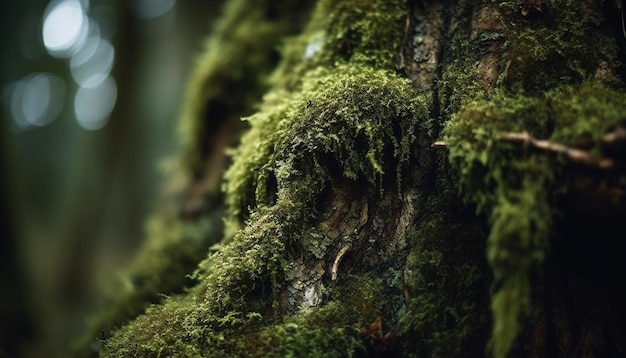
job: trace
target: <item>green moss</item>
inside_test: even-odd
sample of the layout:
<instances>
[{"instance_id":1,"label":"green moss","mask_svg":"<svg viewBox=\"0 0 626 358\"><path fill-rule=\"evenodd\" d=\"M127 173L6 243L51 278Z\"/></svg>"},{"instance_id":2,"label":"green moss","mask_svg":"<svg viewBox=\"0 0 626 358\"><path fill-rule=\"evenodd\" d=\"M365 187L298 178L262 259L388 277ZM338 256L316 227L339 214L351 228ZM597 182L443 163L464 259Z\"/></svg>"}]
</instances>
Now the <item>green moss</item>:
<instances>
[{"instance_id":1,"label":"green moss","mask_svg":"<svg viewBox=\"0 0 626 358\"><path fill-rule=\"evenodd\" d=\"M451 161L461 172L461 185L468 201L475 203L479 211L486 213L491 227L488 240L487 257L493 271L498 289L492 298L494 321L492 346L495 357L504 357L514 344L520 328L519 322L528 312L530 301L530 275L539 271L548 253L553 217L559 210L555 205L557 196L566 189L560 178L568 159L530 149L520 144L507 142L500 138L501 133L527 131L534 136L567 145L574 145L583 137L593 138L597 147L600 138L607 130L623 121L626 110L626 95L594 83L584 83L575 87L566 86L549 91L538 97L514 96L500 92L490 101L470 101L448 122L445 132Z\"/></svg>"},{"instance_id":2,"label":"green moss","mask_svg":"<svg viewBox=\"0 0 626 358\"><path fill-rule=\"evenodd\" d=\"M246 347L245 352L253 352L251 356L266 357L351 357L363 352L365 348L360 332L360 328L368 325L383 313L384 303L380 298L384 296L382 280L372 279L364 275L356 275L346 274L341 285L328 287L329 303L317 308L302 311L294 316L287 317L284 322L267 327L246 337Z\"/></svg>"},{"instance_id":3,"label":"green moss","mask_svg":"<svg viewBox=\"0 0 626 358\"><path fill-rule=\"evenodd\" d=\"M226 174L225 190L229 211L231 227L237 228L239 220L246 217L246 211L261 205L269 205L281 198L307 204L332 178L345 177L351 179L364 178L374 185L381 185L386 166L395 170L408 161L411 145L415 141L419 118L425 119L428 114L429 99L416 93L407 80L399 78L391 72L373 69L365 66L339 66L332 70L320 69L314 70L304 77L301 91L292 94L279 90L269 94L260 112L247 119L253 128L242 137L242 144L233 152L234 162ZM296 180L306 183L294 191L285 190ZM385 149L385 143L390 143L391 147Z\"/></svg>"},{"instance_id":4,"label":"green moss","mask_svg":"<svg viewBox=\"0 0 626 358\"><path fill-rule=\"evenodd\" d=\"M407 9L404 1L361 0L341 1L324 0L319 2L319 14L327 14L327 16L314 19L325 23L326 31L324 35L324 47L335 50L321 52L321 56L325 56L327 63L331 63L339 58L358 64L366 64L374 67L387 68L392 68L402 42L404 21L407 15Z\"/></svg>"},{"instance_id":5,"label":"green moss","mask_svg":"<svg viewBox=\"0 0 626 358\"><path fill-rule=\"evenodd\" d=\"M514 91L521 90L537 93L564 84L573 84L591 78L602 61L614 68L617 49L611 35L602 26L601 13L593 10L595 5L573 0L544 1L543 11L527 16L521 16L518 1L493 1L498 7L503 16L506 29L506 40L505 51L507 62L503 80L508 87Z\"/></svg>"},{"instance_id":6,"label":"green moss","mask_svg":"<svg viewBox=\"0 0 626 358\"><path fill-rule=\"evenodd\" d=\"M476 62L467 59L474 59L478 61L484 54L485 46L490 46L491 41L483 37L488 35L500 39L500 33L482 33L471 42L467 35L471 32L472 16L468 16L474 9L475 4L471 1L459 1L458 5L454 7L454 13L450 17L454 20L447 22L447 28L441 30L446 39L446 49L441 60L445 65L441 67L441 73L436 86L439 114L442 118L441 123L449 119L449 116L458 111L463 102L475 99L483 98L487 95L485 89L481 84Z\"/></svg>"},{"instance_id":7,"label":"green moss","mask_svg":"<svg viewBox=\"0 0 626 358\"><path fill-rule=\"evenodd\" d=\"M346 283L340 287L331 288L329 292L332 302L312 310L305 310L280 322L268 324L266 317L253 313L240 317L247 329L233 324L233 314L218 318L213 315L209 306L188 296L168 299L163 305L151 307L129 326L118 330L107 342L102 356L139 356L222 357L351 357L364 349L359 329L372 321L382 312L380 280L373 280L365 276L346 275Z\"/></svg>"},{"instance_id":8,"label":"green moss","mask_svg":"<svg viewBox=\"0 0 626 358\"><path fill-rule=\"evenodd\" d=\"M305 1L295 4L291 1L254 1L236 0L224 2L223 14L219 18L206 42L202 55L196 59L196 66L190 76L180 121L180 130L182 146L181 160L184 174L190 177L200 175L205 168L203 164L204 157L213 150L208 135L225 122L232 121L236 124L240 117L252 113L264 93L268 88L267 78L277 62L279 39L283 36L298 29L303 15L307 14L311 2ZM299 11L293 11L297 5Z\"/></svg>"},{"instance_id":9,"label":"green moss","mask_svg":"<svg viewBox=\"0 0 626 358\"><path fill-rule=\"evenodd\" d=\"M404 287L408 302L406 310L401 319L404 351L411 352L410 356L425 357L436 356L447 357L483 356L491 322L484 314L484 309L489 303L489 279L485 276L486 262L484 258L484 235L482 229L471 216L468 216L452 192L431 198L426 205L431 208L416 230L404 271ZM447 215L439 215L443 211Z\"/></svg>"},{"instance_id":10,"label":"green moss","mask_svg":"<svg viewBox=\"0 0 626 358\"><path fill-rule=\"evenodd\" d=\"M590 149L597 155L600 151L598 145L603 135L625 119L626 107L626 95L623 90L611 89L596 83L586 83L577 87L566 87L559 91L552 91L547 93L547 97L553 110L556 114L554 130L550 138L557 142L572 146L576 144L581 138L588 137L595 146Z\"/></svg>"},{"instance_id":11,"label":"green moss","mask_svg":"<svg viewBox=\"0 0 626 358\"><path fill-rule=\"evenodd\" d=\"M219 268L208 274L210 296L231 295L242 297L236 290L246 286L241 280L259 279L279 270L285 259L284 248L298 244L303 231L315 216L314 209L321 191L340 178L354 179L364 178L373 185L382 185L384 167L401 166L408 160L420 116L425 118L427 111L425 101L416 94L408 82L392 73L358 66L340 66L332 71L319 70L304 79L303 92L282 96L283 105L274 103L276 94L270 95L267 109L250 118L251 130L245 134L234 157L235 161L226 174L226 192L232 221L246 209L252 212L244 229L236 234L232 244L225 248Z\"/></svg>"},{"instance_id":12,"label":"green moss","mask_svg":"<svg viewBox=\"0 0 626 358\"><path fill-rule=\"evenodd\" d=\"M105 293L112 298L107 304L106 309L91 317L87 331L75 344L73 351L76 356L91 356L93 351L98 349L98 339L113 329L126 323L141 314L147 306L162 301L163 295L181 293L187 288L194 285L195 281L189 278L188 274L193 271L201 260L205 258L208 248L221 239L222 227L221 216L224 210L216 209L211 215L194 222L185 222L177 218L169 218L165 215L153 217L148 223L146 232L148 237L129 266L120 275L120 284Z\"/></svg>"},{"instance_id":13,"label":"green moss","mask_svg":"<svg viewBox=\"0 0 626 358\"><path fill-rule=\"evenodd\" d=\"M259 113L247 119L251 127L234 156L234 163L226 175L226 193L231 217L240 215L245 210L249 210L246 227L236 232L232 241L202 264L203 281L195 295L199 311L195 315L202 317L202 337L222 334L223 327L241 328L260 312L273 312L283 269L298 252L299 240L310 227L315 216L314 208L322 190L342 178L353 180L361 179L381 188L383 180L399 180L397 168L408 162L420 120L426 118L428 111L427 100L417 94L408 81L391 72L362 66L340 66L336 68L314 70L304 78L301 92L289 93L279 90L269 94ZM171 313L183 308L175 301L163 308L153 308L157 314L141 318L121 330L112 342L141 333L142 329L155 329L154 325L172 325L178 322L157 322L163 317L174 318L182 313ZM151 341L150 350L165 344L169 347L178 345L178 341L206 347L201 339L189 338L199 328L192 324L167 331L179 337L174 340ZM126 343L111 343L127 348ZM144 346L136 346L142 353ZM272 317L262 317L271 322Z\"/></svg>"},{"instance_id":14,"label":"green moss","mask_svg":"<svg viewBox=\"0 0 626 358\"><path fill-rule=\"evenodd\" d=\"M265 1L229 1L212 34L207 40L206 49L198 60L195 70L191 75L181 119L182 163L184 170L193 176L204 170L202 163L204 156L212 150L206 135L225 121L232 121L252 112L264 91L268 89L267 77L273 67L278 40L298 26L291 25L303 19L289 11L296 6L288 1L275 4ZM405 3L399 0L389 1L352 0L348 1L319 1L308 27L302 34L283 45L283 59L271 83L290 89L300 83L301 76L312 68L319 66L333 66L339 62L349 62L363 64L378 68L391 68L402 40L403 22L406 12ZM267 15L272 12L279 13L278 20Z\"/></svg>"},{"instance_id":15,"label":"green moss","mask_svg":"<svg viewBox=\"0 0 626 358\"><path fill-rule=\"evenodd\" d=\"M274 89L265 96L258 113L244 120L250 127L237 149L230 151L234 162L225 176L224 190L227 204L227 228L224 237L232 239L202 263L195 276L202 282L184 296L168 299L164 304L152 307L131 323L119 328L105 344L103 355L158 355L207 356L262 352L272 355L287 356L303 351L324 352L332 348L341 356L360 349L359 326L374 318L376 297L371 289L375 285L357 278L339 295L330 294L329 303L312 311L303 312L286 322L281 322L277 296L283 287L285 268L308 247L299 241L304 237L311 237L316 205L323 190L343 180L363 181L382 190L383 182L400 183L400 170L408 163L420 124L428 116L430 99L414 90L409 81L389 70L400 45L406 8L402 1L320 1L306 31L284 45L282 65L277 69ZM262 5L246 7L241 0L230 4L208 45L207 57L201 60L191 85L182 124L185 166L194 174L199 170L202 157L210 149L204 148L209 126L220 120L220 108L229 116L238 114L237 108L251 108L252 97L233 99L231 88L247 89L248 95L263 87L269 41L277 37L274 25L263 18ZM259 342L259 347L250 346L250 342Z\"/></svg>"},{"instance_id":16,"label":"green moss","mask_svg":"<svg viewBox=\"0 0 626 358\"><path fill-rule=\"evenodd\" d=\"M302 34L286 41L283 47L283 60L272 78L272 83L280 87L288 89L296 88L301 82L303 75L311 69L322 66L327 68L343 63L349 63L389 69L393 68L403 39L404 21L408 15L405 2L400 0L345 0L339 1L323 0L317 2L311 18Z\"/></svg>"}]
</instances>

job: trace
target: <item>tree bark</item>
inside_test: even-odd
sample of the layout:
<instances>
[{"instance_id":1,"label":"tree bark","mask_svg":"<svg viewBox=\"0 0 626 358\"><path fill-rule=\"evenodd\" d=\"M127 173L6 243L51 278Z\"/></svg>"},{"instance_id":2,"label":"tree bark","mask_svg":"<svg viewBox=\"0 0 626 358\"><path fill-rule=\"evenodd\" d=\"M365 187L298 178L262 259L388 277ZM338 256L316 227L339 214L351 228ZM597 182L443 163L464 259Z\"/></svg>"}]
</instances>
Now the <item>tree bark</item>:
<instances>
[{"instance_id":1,"label":"tree bark","mask_svg":"<svg viewBox=\"0 0 626 358\"><path fill-rule=\"evenodd\" d=\"M240 65L247 76L221 81L215 74L224 61L207 59L201 85L190 86L190 96L196 98L185 113L186 144L178 174L182 174L178 216L169 219L186 229L152 233L148 238L169 261L182 258L162 252L164 247L185 247L191 235L201 242L220 240L192 275L198 282L185 293L170 296L101 338L100 355L255 356L442 356L549 357L626 356L624 295L619 289L620 252L624 247L620 222L625 213L626 108L622 1L423 1L319 0L309 14L308 7L294 11L292 1L231 7L231 20L260 10L261 18L309 17L303 28L285 21L285 40L265 94L255 113L244 119L248 126L228 160L223 155L222 131L237 122L236 106L229 105L236 94L251 109L249 96L265 79L249 87L249 74L260 74L245 59ZM266 58L267 48L250 47L259 18L217 31L207 51L218 51L233 35L247 58ZM202 221L224 215L226 227L202 228ZM220 195L216 178L227 166Z\"/></svg>"}]
</instances>

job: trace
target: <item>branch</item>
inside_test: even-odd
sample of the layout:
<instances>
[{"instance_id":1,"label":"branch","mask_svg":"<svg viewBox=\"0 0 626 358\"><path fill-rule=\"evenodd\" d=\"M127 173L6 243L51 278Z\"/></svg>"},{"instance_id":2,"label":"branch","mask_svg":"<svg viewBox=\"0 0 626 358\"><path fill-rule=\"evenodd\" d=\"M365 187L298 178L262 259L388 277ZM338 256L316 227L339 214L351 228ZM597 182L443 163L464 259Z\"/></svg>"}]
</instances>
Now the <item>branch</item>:
<instances>
[{"instance_id":1,"label":"branch","mask_svg":"<svg viewBox=\"0 0 626 358\"><path fill-rule=\"evenodd\" d=\"M342 248L337 255L334 262L332 266L331 274L331 278L333 281L336 280L337 276L338 267L344 255L349 251L351 247L350 245L347 245L342 247Z\"/></svg>"},{"instance_id":2,"label":"branch","mask_svg":"<svg viewBox=\"0 0 626 358\"><path fill-rule=\"evenodd\" d=\"M526 146L549 152L565 155L569 159L574 162L588 167L600 169L611 169L615 167L615 163L612 159L602 158L597 158L588 151L583 150L566 146L562 144L546 140L542 140L534 138L525 132L505 132L501 134L499 139L510 142L522 143ZM605 135L603 141L607 143L611 143L622 140L626 137L626 131L622 129ZM437 141L431 144L431 148L447 148L447 143L443 141Z\"/></svg>"}]
</instances>

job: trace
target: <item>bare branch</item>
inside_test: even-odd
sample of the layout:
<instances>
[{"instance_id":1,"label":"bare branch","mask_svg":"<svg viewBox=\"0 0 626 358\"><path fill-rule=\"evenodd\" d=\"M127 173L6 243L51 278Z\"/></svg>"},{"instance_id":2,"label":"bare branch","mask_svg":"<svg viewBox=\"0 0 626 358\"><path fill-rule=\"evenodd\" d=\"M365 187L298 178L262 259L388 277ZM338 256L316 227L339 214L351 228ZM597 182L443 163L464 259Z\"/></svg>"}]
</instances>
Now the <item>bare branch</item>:
<instances>
[{"instance_id":1,"label":"bare branch","mask_svg":"<svg viewBox=\"0 0 626 358\"><path fill-rule=\"evenodd\" d=\"M338 267L344 255L351 249L351 245L347 245L343 247L342 248L337 255L334 262L332 266L331 274L331 278L333 281L336 280L337 276Z\"/></svg>"},{"instance_id":2,"label":"bare branch","mask_svg":"<svg viewBox=\"0 0 626 358\"><path fill-rule=\"evenodd\" d=\"M443 141L436 141L431 144L432 149L433 148L438 148L436 149L445 148L447 147L447 143Z\"/></svg>"},{"instance_id":3,"label":"bare branch","mask_svg":"<svg viewBox=\"0 0 626 358\"><path fill-rule=\"evenodd\" d=\"M562 144L553 142L548 140L540 140L532 137L526 132L507 132L501 134L500 139L513 142L518 142L531 147L564 155L574 162L593 168L606 169L611 169L616 165L612 159L600 158L595 157L588 151L569 147Z\"/></svg>"},{"instance_id":4,"label":"bare branch","mask_svg":"<svg viewBox=\"0 0 626 358\"><path fill-rule=\"evenodd\" d=\"M542 140L531 137L527 132L505 132L500 135L501 140L518 143L548 152L562 154L572 161L588 167L602 169L611 169L615 167L615 163L612 159L604 158L598 158L594 156L588 151L566 146L562 144L546 140ZM626 139L626 131L622 128L604 136L603 141L606 143L612 143ZM431 144L431 148L447 148L447 143L444 141L436 141Z\"/></svg>"},{"instance_id":5,"label":"bare branch","mask_svg":"<svg viewBox=\"0 0 626 358\"><path fill-rule=\"evenodd\" d=\"M603 143L609 145L616 144L614 143L621 142L626 142L626 128L622 127L623 126L618 126L615 130L611 132L604 135L602 139Z\"/></svg>"}]
</instances>

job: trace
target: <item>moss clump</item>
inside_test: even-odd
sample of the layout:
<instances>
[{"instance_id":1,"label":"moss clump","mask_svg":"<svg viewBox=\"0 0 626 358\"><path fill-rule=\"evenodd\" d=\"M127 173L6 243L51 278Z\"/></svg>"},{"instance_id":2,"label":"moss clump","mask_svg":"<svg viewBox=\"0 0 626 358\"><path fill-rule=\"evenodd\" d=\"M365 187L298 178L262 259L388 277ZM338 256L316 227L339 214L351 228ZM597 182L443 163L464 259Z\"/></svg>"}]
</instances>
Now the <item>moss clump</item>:
<instances>
[{"instance_id":1,"label":"moss clump","mask_svg":"<svg viewBox=\"0 0 626 358\"><path fill-rule=\"evenodd\" d=\"M369 302L374 300L366 288L364 283L350 294L330 298L332 302L317 310L300 314L287 322L281 322L278 295L284 287L285 269L295 258L308 253L300 241L313 227L316 215L315 208L324 189L332 189L338 181L362 181L382 189L384 181L400 182L400 171L409 162L420 121L428 117L430 98L416 93L409 81L386 69L392 67L395 50L400 46L405 8L402 1L355 1L319 1L313 18L324 21L311 21L305 33L285 45L283 63L276 72L275 87L264 98L258 113L244 120L251 127L232 154L233 164L226 174L224 186L228 228L223 237L232 238L202 263L195 276L202 282L184 296L168 299L164 304L152 307L131 323L118 329L105 345L104 355L227 355L237 352L254 356L256 351L287 355L297 353L307 341L312 352L334 347L340 355L359 349L358 329L363 313L341 299ZM257 57L257 46L265 55L270 47L264 39L276 29L263 20L261 6L243 10L243 2L238 1L229 7L208 47L220 47L220 54L209 54L197 71L183 120L185 166L195 175L201 168L210 121L198 119L198 113L237 115L235 103L222 96L232 97L230 87L247 87L248 76L235 70L242 67L224 61L224 51L236 55L240 49L251 57L243 60L244 70L250 69L252 89L261 88L266 57ZM320 50L307 55L307 47L315 36L320 36ZM252 347L247 342L260 341L260 347ZM231 48L231 42L244 48Z\"/></svg>"},{"instance_id":2,"label":"moss clump","mask_svg":"<svg viewBox=\"0 0 626 358\"><path fill-rule=\"evenodd\" d=\"M332 302L312 310L305 310L280 322L270 322L259 314L250 313L244 319L247 325L244 329L231 323L232 314L216 319L207 303L195 300L190 296L168 299L163 305L151 307L129 327L124 327L108 340L102 356L130 356L233 357L299 357L303 356L336 357L354 356L365 349L358 330L383 312L381 282L362 275L345 275L346 284L328 290Z\"/></svg>"},{"instance_id":3,"label":"moss clump","mask_svg":"<svg viewBox=\"0 0 626 358\"><path fill-rule=\"evenodd\" d=\"M402 43L405 19L408 15L405 0L322 0L317 2L311 18L302 34L286 41L283 47L283 60L271 79L275 85L288 89L296 88L301 83L303 75L310 70L321 66L329 68L342 63L358 64L380 69L384 68L389 69L393 68Z\"/></svg>"},{"instance_id":4,"label":"moss clump","mask_svg":"<svg viewBox=\"0 0 626 358\"><path fill-rule=\"evenodd\" d=\"M548 254L553 216L557 213L556 196L566 189L560 178L567 159L529 149L519 144L502 140L501 133L527 131L538 137L567 145L574 145L583 137L594 138L597 147L598 140L606 131L623 121L626 110L626 95L598 84L584 83L575 87L566 86L549 91L540 97L514 96L498 92L491 101L476 101L467 103L448 123L445 129L445 137L450 149L450 160L460 170L462 187L467 199L476 204L479 211L486 213L491 227L486 255L495 275L497 289L492 299L494 322L492 343L495 357L505 357L513 346L520 327L519 321L528 311L531 297L530 286L531 274L540 272L542 263ZM599 149L589 148L592 153L599 153Z\"/></svg>"},{"instance_id":5,"label":"moss clump","mask_svg":"<svg viewBox=\"0 0 626 358\"><path fill-rule=\"evenodd\" d=\"M602 62L608 63L611 68L617 67L615 61L617 49L611 35L602 25L602 14L599 5L572 0L543 2L542 11L523 17L517 1L493 1L503 15L506 31L505 56L507 60L504 76L504 83L513 91L523 90L534 93L566 84L574 84L590 78Z\"/></svg>"},{"instance_id":6,"label":"moss clump","mask_svg":"<svg viewBox=\"0 0 626 358\"><path fill-rule=\"evenodd\" d=\"M335 69L316 69L304 78L301 91L291 94L280 91L269 94L259 113L247 119L251 126L234 156L235 161L226 175L226 193L231 218L240 216L246 208L247 225L236 233L232 241L203 263L203 281L190 299L176 300L162 307L153 308L151 312L125 327L107 344L112 352L128 348L127 343L145 330L167 325L178 325L173 329L168 329L168 340L156 339L145 345L132 345L138 354L164 350L176 345L181 349L190 346L208 349L207 342L223 334L224 327L239 328L248 325L259 312L273 312L284 268L297 252L300 237L311 228L315 214L313 210L323 189L330 186L338 179L363 180L381 187L385 172L390 171L396 180L401 167L409 160L420 119L425 119L428 113L427 101L416 93L408 81L391 72L363 66L340 66ZM197 317L198 321L180 318L176 320L178 316ZM265 321L273 319L266 316Z\"/></svg>"},{"instance_id":7,"label":"moss clump","mask_svg":"<svg viewBox=\"0 0 626 358\"><path fill-rule=\"evenodd\" d=\"M283 94L284 105L275 103L280 92L268 97L269 108L248 119L252 129L242 137L242 143L235 154L235 161L227 173L225 188L232 222L249 209L253 213L246 226L225 250L235 250L223 257L234 260L228 270L211 273L217 281L238 279L237 271L243 270L241 278L250 278L250 273L260 269L259 263L266 265L274 261L274 270L281 267L279 260L285 247L298 245L300 234L315 216L314 208L323 189L342 177L354 180L364 178L373 185L381 185L385 168L401 167L408 160L420 118L425 118L427 114L426 102L415 93L409 82L390 72L359 66L340 66L335 69L314 71L304 79L303 91L292 95ZM241 252L262 254L271 256L243 266L240 261L247 258ZM267 241L251 251L257 241ZM236 290L243 282L227 286ZM211 284L209 290L222 285Z\"/></svg>"},{"instance_id":8,"label":"moss clump","mask_svg":"<svg viewBox=\"0 0 626 358\"><path fill-rule=\"evenodd\" d=\"M383 284L380 279L373 279L365 275L346 274L339 285L329 287L327 294L330 302L322 306L302 311L293 316L285 318L283 322L262 329L246 336L244 341L246 346L242 351L246 356L265 357L347 357L354 356L366 350L359 329L375 320L377 316L384 314L385 302L379 298L384 297Z\"/></svg>"},{"instance_id":9,"label":"moss clump","mask_svg":"<svg viewBox=\"0 0 626 358\"><path fill-rule=\"evenodd\" d=\"M182 156L184 170L191 175L198 175L203 169L202 158L212 150L206 136L225 121L236 120L241 116L249 114L259 102L261 95L269 86L267 80L272 68L277 65L279 39L299 28L298 23L304 23L301 15L308 13L300 7L308 8L309 3L286 1L273 2L263 1L248 2L239 0L226 2L224 12L207 42L205 51L191 76L181 120ZM291 86L299 83L304 73L317 66L332 66L339 62L349 62L363 64L378 68L391 68L402 41L403 20L406 15L406 7L403 1L376 0L326 1L318 1L312 18L303 33L283 46L283 60L271 82L284 86ZM320 50L306 50L311 46L316 47Z\"/></svg>"},{"instance_id":10,"label":"moss clump","mask_svg":"<svg viewBox=\"0 0 626 358\"><path fill-rule=\"evenodd\" d=\"M324 0L319 2L320 9L317 14L329 14L325 18L320 17L312 21L322 20L327 30L324 36L324 47L335 50L321 52L321 56L326 58L327 63L331 63L339 58L355 63L368 65L380 68L393 68L394 62L398 54L402 42L404 20L407 15L407 8L404 1L363 0L341 1Z\"/></svg>"},{"instance_id":11,"label":"moss clump","mask_svg":"<svg viewBox=\"0 0 626 358\"><path fill-rule=\"evenodd\" d=\"M365 178L373 185L380 185L387 166L395 171L407 162L419 123L418 119L427 119L429 99L416 93L408 81L390 72L357 65L339 67L329 70L321 68L310 72L305 78L300 92L290 94L280 90L269 94L261 111L256 115L246 119L253 128L243 136L242 143L233 154L235 161L226 174L225 190L231 224L236 226L240 219L247 216L246 211L259 205L270 205L282 195L293 202L308 203L318 193L331 178L345 177L350 179ZM288 198L287 191L281 192L281 188L287 188L295 180L311 180L313 188L299 187L295 198ZM397 166L390 165L393 157ZM392 147L386 148L388 142Z\"/></svg>"}]
</instances>

